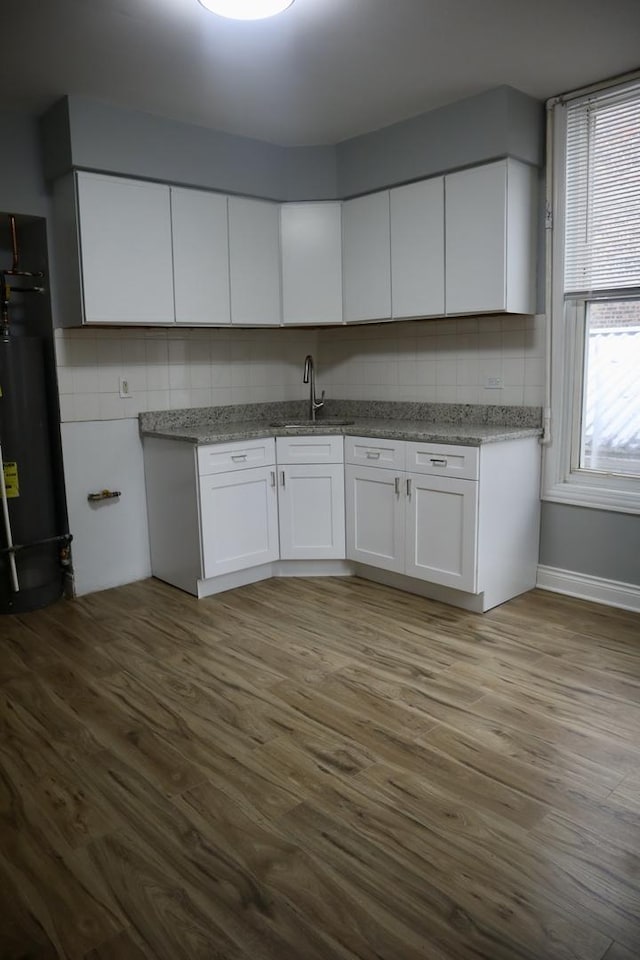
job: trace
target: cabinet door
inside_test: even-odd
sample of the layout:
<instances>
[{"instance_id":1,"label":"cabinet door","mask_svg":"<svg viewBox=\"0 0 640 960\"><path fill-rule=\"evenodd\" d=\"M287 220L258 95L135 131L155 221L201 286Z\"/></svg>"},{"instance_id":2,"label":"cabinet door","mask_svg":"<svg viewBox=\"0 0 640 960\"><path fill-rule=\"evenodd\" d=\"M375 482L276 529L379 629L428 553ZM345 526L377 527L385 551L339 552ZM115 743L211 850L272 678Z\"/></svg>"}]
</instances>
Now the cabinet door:
<instances>
[{"instance_id":1,"label":"cabinet door","mask_svg":"<svg viewBox=\"0 0 640 960\"><path fill-rule=\"evenodd\" d=\"M406 539L407 551L405 571L407 575L472 593L477 592L477 545L478 485L476 481L455 479L410 473L406 475L405 483L406 501Z\"/></svg>"},{"instance_id":2,"label":"cabinet door","mask_svg":"<svg viewBox=\"0 0 640 960\"><path fill-rule=\"evenodd\" d=\"M248 325L279 325L281 321L279 214L279 204L238 197L229 197L229 244L232 323Z\"/></svg>"},{"instance_id":3,"label":"cabinet door","mask_svg":"<svg viewBox=\"0 0 640 960\"><path fill-rule=\"evenodd\" d=\"M228 238L227 197L207 192L171 187L171 203L175 305L175 315L177 323L192 325L204 324L221 325L230 323L229 263Z\"/></svg>"},{"instance_id":4,"label":"cabinet door","mask_svg":"<svg viewBox=\"0 0 640 960\"><path fill-rule=\"evenodd\" d=\"M85 173L77 173L77 190L79 237L82 265L84 317L86 323L141 324L166 324L174 322L171 224L169 186Z\"/></svg>"},{"instance_id":5,"label":"cabinet door","mask_svg":"<svg viewBox=\"0 0 640 960\"><path fill-rule=\"evenodd\" d=\"M347 465L345 470L347 532L347 558L374 566L400 573L404 572L404 520L403 473L388 470L359 466Z\"/></svg>"},{"instance_id":6,"label":"cabinet door","mask_svg":"<svg viewBox=\"0 0 640 960\"><path fill-rule=\"evenodd\" d=\"M274 467L249 469L200 478L200 495L203 573L204 579L270 562L279 558L276 474Z\"/></svg>"},{"instance_id":7,"label":"cabinet door","mask_svg":"<svg viewBox=\"0 0 640 960\"><path fill-rule=\"evenodd\" d=\"M341 206L340 202L318 202L314 203L286 203L280 207L281 229L283 317L284 324L317 324L342 322L342 261Z\"/></svg>"},{"instance_id":8,"label":"cabinet door","mask_svg":"<svg viewBox=\"0 0 640 960\"><path fill-rule=\"evenodd\" d=\"M385 191L347 201L343 205L343 265L344 318L347 322L391 318L391 288L389 192Z\"/></svg>"},{"instance_id":9,"label":"cabinet door","mask_svg":"<svg viewBox=\"0 0 640 960\"><path fill-rule=\"evenodd\" d=\"M342 464L302 464L279 467L279 495L280 553L281 559L345 559L345 527L344 474Z\"/></svg>"},{"instance_id":10,"label":"cabinet door","mask_svg":"<svg viewBox=\"0 0 640 960\"><path fill-rule=\"evenodd\" d=\"M506 267L507 161L501 161L448 175L445 179L446 201L446 309L449 314L477 312L502 311L506 309Z\"/></svg>"},{"instance_id":11,"label":"cabinet door","mask_svg":"<svg viewBox=\"0 0 640 960\"><path fill-rule=\"evenodd\" d=\"M445 309L444 289L445 283L444 236L444 177L430 179L390 190L392 313L394 318L442 315Z\"/></svg>"}]
</instances>

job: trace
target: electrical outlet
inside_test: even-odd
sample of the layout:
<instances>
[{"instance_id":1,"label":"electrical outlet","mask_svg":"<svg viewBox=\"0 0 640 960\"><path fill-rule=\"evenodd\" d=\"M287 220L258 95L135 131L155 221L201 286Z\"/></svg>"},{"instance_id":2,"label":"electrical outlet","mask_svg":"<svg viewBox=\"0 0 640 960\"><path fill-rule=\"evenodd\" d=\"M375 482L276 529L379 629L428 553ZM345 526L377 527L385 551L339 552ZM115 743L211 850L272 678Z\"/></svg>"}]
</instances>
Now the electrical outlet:
<instances>
[{"instance_id":1,"label":"electrical outlet","mask_svg":"<svg viewBox=\"0 0 640 960\"><path fill-rule=\"evenodd\" d=\"M503 379L499 377L487 377L485 383L485 389L502 389L504 385Z\"/></svg>"},{"instance_id":2,"label":"electrical outlet","mask_svg":"<svg viewBox=\"0 0 640 960\"><path fill-rule=\"evenodd\" d=\"M128 378L124 377L119 377L119 394L120 398L126 399L131 398L132 395L130 391L130 387Z\"/></svg>"}]
</instances>

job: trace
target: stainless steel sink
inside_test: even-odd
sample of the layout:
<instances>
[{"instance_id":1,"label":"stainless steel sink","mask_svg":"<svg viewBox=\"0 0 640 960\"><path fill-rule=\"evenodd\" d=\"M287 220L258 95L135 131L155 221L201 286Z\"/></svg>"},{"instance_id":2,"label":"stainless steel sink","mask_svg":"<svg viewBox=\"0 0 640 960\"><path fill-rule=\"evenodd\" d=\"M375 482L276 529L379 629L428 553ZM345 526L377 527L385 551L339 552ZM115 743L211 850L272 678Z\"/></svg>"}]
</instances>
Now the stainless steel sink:
<instances>
[{"instance_id":1,"label":"stainless steel sink","mask_svg":"<svg viewBox=\"0 0 640 960\"><path fill-rule=\"evenodd\" d=\"M354 420L350 420L337 418L326 417L314 421L309 419L291 420L284 420L271 422L269 426L273 428L286 429L290 429L309 428L320 431L325 428L346 426L354 424Z\"/></svg>"}]
</instances>

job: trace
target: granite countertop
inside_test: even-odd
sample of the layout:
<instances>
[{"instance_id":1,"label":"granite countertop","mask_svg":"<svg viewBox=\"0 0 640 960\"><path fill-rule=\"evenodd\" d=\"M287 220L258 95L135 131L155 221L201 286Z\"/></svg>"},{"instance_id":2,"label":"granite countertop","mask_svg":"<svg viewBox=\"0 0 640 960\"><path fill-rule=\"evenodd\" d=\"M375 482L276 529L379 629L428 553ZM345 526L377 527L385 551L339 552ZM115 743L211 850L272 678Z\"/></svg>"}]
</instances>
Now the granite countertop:
<instances>
[{"instance_id":1,"label":"granite countertop","mask_svg":"<svg viewBox=\"0 0 640 960\"><path fill-rule=\"evenodd\" d=\"M374 401L335 401L326 402L326 423L319 414L314 428L304 424L294 427L272 426L306 418L306 403L299 401L151 412L140 414L140 431L142 436L151 436L203 445L269 436L318 435L340 435L476 446L488 443L542 435L541 409L537 407L503 407L463 404L429 404ZM348 424L330 423L331 420L350 420Z\"/></svg>"}]
</instances>

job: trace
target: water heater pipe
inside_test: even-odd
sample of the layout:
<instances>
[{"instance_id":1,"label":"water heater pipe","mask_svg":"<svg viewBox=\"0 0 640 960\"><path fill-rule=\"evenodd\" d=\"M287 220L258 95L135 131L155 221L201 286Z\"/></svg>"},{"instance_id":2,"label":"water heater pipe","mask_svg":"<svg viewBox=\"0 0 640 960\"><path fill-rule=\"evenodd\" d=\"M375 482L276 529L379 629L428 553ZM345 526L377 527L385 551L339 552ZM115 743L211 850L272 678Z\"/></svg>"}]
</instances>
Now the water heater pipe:
<instances>
[{"instance_id":1,"label":"water heater pipe","mask_svg":"<svg viewBox=\"0 0 640 960\"><path fill-rule=\"evenodd\" d=\"M5 532L7 540L7 545L9 548L14 547L8 507L8 502L5 479L4 468L4 462L2 452L2 447L0 442L0 497L2 501L2 509ZM14 592L18 593L20 589L14 552L10 551L8 555L12 587Z\"/></svg>"}]
</instances>

